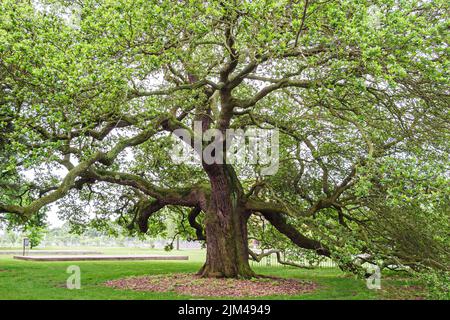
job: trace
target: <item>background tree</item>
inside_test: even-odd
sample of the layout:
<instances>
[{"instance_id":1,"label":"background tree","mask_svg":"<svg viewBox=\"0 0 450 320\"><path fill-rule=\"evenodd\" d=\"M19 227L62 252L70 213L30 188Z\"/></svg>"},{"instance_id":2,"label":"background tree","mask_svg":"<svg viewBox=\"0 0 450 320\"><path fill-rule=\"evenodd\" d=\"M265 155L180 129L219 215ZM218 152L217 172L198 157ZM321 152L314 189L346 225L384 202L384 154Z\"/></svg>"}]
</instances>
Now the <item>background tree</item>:
<instances>
[{"instance_id":1,"label":"background tree","mask_svg":"<svg viewBox=\"0 0 450 320\"><path fill-rule=\"evenodd\" d=\"M25 193L16 196L6 193L0 197L0 211L24 219L30 218L45 206L57 201L72 210L81 203L90 203L97 224L111 217L133 229L148 233L149 219L164 222L163 216L179 208L180 226L191 226L197 237L207 242L207 260L200 272L202 276L250 277L254 275L248 263L248 220L260 217L296 246L320 255L333 257L344 267L353 267L352 255L362 253L388 255L404 261L403 250L392 250L399 229L387 229L389 242L379 240L385 235L373 234L367 223L392 226L392 220L382 218L400 208L403 194L434 195L433 200L423 197L422 210L437 210L436 217L448 216L445 188L423 189L417 180L448 182L448 86L447 1L395 1L177 1L42 1L33 7L27 1L7 1L0 5L1 132L6 145L2 149L9 158L1 164L2 168L13 168ZM266 177L261 175L259 166L244 164L174 164L170 156L173 143L171 132L182 128L192 132L193 121L201 121L202 130L258 127L280 129L280 168L277 174ZM386 164L393 168L404 162L415 163L415 168L404 166L412 182L392 189ZM71 219L83 224L89 217L81 210L65 211ZM25 174L28 169L36 175L31 183ZM410 216L417 217L414 205Z\"/></svg>"}]
</instances>

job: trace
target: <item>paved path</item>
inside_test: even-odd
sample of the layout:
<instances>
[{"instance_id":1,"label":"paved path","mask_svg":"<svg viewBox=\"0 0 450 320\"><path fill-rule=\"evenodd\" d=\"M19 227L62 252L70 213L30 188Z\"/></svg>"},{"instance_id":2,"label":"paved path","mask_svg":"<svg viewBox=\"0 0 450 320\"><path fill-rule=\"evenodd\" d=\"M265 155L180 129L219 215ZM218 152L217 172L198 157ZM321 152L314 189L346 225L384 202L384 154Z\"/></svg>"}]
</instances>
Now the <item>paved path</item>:
<instances>
[{"instance_id":1,"label":"paved path","mask_svg":"<svg viewBox=\"0 0 450 320\"><path fill-rule=\"evenodd\" d=\"M188 260L188 256L152 255L83 255L68 255L52 256L14 256L14 259L34 261L86 261L125 260Z\"/></svg>"},{"instance_id":2,"label":"paved path","mask_svg":"<svg viewBox=\"0 0 450 320\"><path fill-rule=\"evenodd\" d=\"M93 254L97 255L98 254L102 254L102 252L91 250L27 250L25 255L55 255L53 254L62 255L78 255ZM0 255L17 255L17 254L21 255L23 254L23 250L0 250Z\"/></svg>"}]
</instances>

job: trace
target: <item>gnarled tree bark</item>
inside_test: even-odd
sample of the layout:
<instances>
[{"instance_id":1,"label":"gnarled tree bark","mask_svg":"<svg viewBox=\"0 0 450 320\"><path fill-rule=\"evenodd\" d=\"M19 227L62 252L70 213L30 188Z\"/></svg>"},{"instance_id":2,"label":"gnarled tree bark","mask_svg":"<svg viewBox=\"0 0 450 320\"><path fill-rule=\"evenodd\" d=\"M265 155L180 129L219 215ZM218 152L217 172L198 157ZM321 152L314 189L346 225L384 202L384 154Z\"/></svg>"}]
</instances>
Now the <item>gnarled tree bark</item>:
<instances>
[{"instance_id":1,"label":"gnarled tree bark","mask_svg":"<svg viewBox=\"0 0 450 320\"><path fill-rule=\"evenodd\" d=\"M205 264L199 272L200 275L206 277L234 277L250 278L255 275L250 267L249 262L248 242L247 233L247 223L250 213L245 207L245 201L243 191L232 167L227 165L214 165L206 167L211 183L211 198L206 211L205 224L207 244L207 255Z\"/></svg>"}]
</instances>

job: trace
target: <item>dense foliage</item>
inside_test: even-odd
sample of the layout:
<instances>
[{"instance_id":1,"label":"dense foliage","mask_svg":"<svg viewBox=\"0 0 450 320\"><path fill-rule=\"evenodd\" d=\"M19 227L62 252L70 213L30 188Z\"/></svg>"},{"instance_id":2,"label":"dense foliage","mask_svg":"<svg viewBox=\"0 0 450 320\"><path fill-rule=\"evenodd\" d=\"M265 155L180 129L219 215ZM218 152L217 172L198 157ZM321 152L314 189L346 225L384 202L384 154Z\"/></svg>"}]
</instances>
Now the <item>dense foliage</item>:
<instances>
[{"instance_id":1,"label":"dense foliage","mask_svg":"<svg viewBox=\"0 0 450 320\"><path fill-rule=\"evenodd\" d=\"M217 224L237 223L227 231L239 243L245 243L247 218L250 238L258 239L262 247L281 249L293 255L306 252L333 257L345 268L356 270L356 255L385 267L408 266L415 270L449 270L449 214L448 143L450 136L448 57L448 2L404 0L340 1L178 1L116 0L40 1L34 2L4 0L0 6L0 174L0 210L6 223L27 221L54 201L59 204L60 216L79 227L87 225L108 229L112 220L130 229L154 235L165 230L166 221L177 221L176 234L209 241L207 247L236 252L230 261L242 261L240 244L227 244L221 249L215 238ZM170 133L179 128L191 129L194 120L201 121L205 128L230 129L256 127L280 130L279 172L263 177L260 166L243 163L227 166L172 162L171 154L175 138ZM223 275L250 274L243 260L236 269L218 264ZM217 258L211 253L209 262Z\"/></svg>"}]
</instances>

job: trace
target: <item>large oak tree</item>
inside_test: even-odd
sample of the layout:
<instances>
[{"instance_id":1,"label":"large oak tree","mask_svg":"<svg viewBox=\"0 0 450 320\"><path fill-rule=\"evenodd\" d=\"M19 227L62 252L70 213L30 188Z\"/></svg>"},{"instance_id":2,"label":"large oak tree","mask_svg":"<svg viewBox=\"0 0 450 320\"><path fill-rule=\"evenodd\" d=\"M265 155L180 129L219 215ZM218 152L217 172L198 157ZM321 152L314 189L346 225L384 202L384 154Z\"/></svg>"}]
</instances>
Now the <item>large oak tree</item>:
<instances>
[{"instance_id":1,"label":"large oak tree","mask_svg":"<svg viewBox=\"0 0 450 320\"><path fill-rule=\"evenodd\" d=\"M303 0L167 1L130 0L26 1L3 0L0 5L0 128L1 154L0 211L5 219L26 221L54 202L66 204L66 209L80 201L90 201L130 227L147 233L152 220L167 211L179 212L180 224L191 226L197 238L207 242L207 260L200 272L203 276L252 277L248 256L259 257L248 249L248 227L255 239L266 222L285 241L320 255L336 258L342 266L351 267L351 260L342 259L342 249L352 243L355 253L380 253L406 263L424 262L442 268L442 262L415 255L416 249L394 243L408 243L402 230L413 231L425 248L436 247L438 257L443 250L419 228L433 210L437 222L448 219L447 172L449 127L447 1L348 0L344 1ZM201 121L203 131L212 128L222 131L255 127L280 130L280 162L277 174L263 177L257 164L174 164L170 156L174 141L171 133L178 129L192 131L194 121ZM407 220L415 223L400 229L398 210L411 205ZM442 236L448 240L448 220Z\"/></svg>"}]
</instances>

